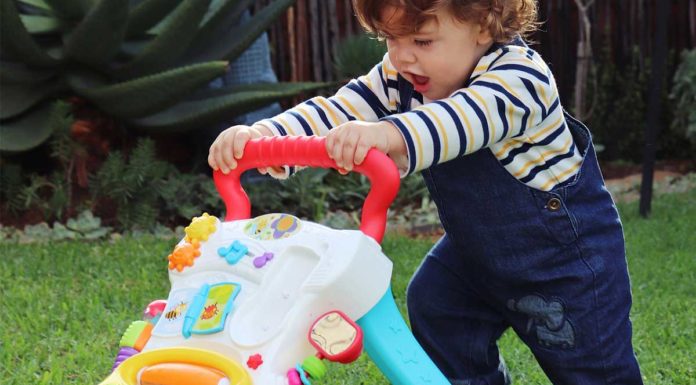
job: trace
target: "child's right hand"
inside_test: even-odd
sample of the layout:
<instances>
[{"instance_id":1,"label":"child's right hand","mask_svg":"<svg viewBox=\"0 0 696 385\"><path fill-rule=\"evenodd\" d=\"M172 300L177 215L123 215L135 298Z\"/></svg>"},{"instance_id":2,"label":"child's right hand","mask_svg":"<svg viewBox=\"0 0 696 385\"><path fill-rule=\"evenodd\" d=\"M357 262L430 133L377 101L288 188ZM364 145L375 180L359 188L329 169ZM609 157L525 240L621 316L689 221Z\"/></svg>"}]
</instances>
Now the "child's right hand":
<instances>
[{"instance_id":1,"label":"child's right hand","mask_svg":"<svg viewBox=\"0 0 696 385\"><path fill-rule=\"evenodd\" d=\"M220 133L214 142L211 146L209 151L208 162L211 168L215 170L221 170L225 175L233 169L237 167L237 160L243 156L243 151L246 144L249 140L265 136L271 136L274 134L267 128L260 125L249 126L241 125L236 125L229 128ZM267 173L267 168L260 168L259 171L263 174Z\"/></svg>"}]
</instances>

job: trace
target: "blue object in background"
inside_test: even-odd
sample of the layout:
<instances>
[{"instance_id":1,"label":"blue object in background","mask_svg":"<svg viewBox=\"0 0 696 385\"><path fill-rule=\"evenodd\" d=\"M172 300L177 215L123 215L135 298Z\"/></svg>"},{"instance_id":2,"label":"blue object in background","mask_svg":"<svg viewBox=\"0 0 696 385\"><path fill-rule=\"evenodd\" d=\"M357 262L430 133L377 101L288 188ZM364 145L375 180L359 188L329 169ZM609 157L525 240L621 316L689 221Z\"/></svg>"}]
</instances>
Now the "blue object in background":
<instances>
[{"instance_id":1,"label":"blue object in background","mask_svg":"<svg viewBox=\"0 0 696 385\"><path fill-rule=\"evenodd\" d=\"M277 83L278 80L273 70L270 58L270 51L267 33L263 33L260 37L239 56L235 61L231 63L228 72L221 78L216 79L210 83L210 88L220 88L243 84L264 83ZM279 104L275 103L257 110L233 117L221 127L218 127L217 133L234 124L241 124L250 125L260 120L274 116L282 112ZM247 21L252 17L247 10L241 17L240 24ZM229 36L219 36L223 39Z\"/></svg>"},{"instance_id":2,"label":"blue object in background","mask_svg":"<svg viewBox=\"0 0 696 385\"><path fill-rule=\"evenodd\" d=\"M228 72L222 77L215 79L209 84L209 88L223 88L236 85L262 83L277 83L278 81L271 64L269 43L267 34L265 32L234 61L230 63ZM229 119L211 127L205 127L196 133L196 141L199 141L206 158L208 149L220 132L233 125L251 125L260 120L272 117L283 111L278 103L274 103L259 109L239 115L230 116ZM255 169L244 174L242 178L244 182L252 182L266 179L268 177L257 173ZM252 17L247 10L240 19L240 23L245 22ZM218 38L235 38L224 34Z\"/></svg>"}]
</instances>

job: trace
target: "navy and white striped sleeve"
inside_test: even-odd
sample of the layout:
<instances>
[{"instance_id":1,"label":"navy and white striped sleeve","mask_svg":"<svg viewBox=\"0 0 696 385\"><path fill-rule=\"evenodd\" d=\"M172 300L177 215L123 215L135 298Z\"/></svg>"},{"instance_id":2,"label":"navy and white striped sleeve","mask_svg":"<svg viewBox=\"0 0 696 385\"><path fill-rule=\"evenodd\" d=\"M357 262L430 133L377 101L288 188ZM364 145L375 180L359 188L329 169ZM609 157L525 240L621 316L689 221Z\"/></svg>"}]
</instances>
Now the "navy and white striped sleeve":
<instances>
[{"instance_id":1,"label":"navy and white striped sleeve","mask_svg":"<svg viewBox=\"0 0 696 385\"><path fill-rule=\"evenodd\" d=\"M326 135L329 130L343 123L354 120L372 122L376 122L381 118L393 113L396 108L396 85L397 72L391 65L386 54L383 61L378 64L367 74L351 81L337 91L335 95L328 97L319 96L308 100L272 118L263 120L257 123L265 126L277 135Z\"/></svg>"},{"instance_id":2,"label":"navy and white striped sleeve","mask_svg":"<svg viewBox=\"0 0 696 385\"><path fill-rule=\"evenodd\" d=\"M504 49L481 59L467 84L444 99L436 100L419 106L408 112L382 118L393 123L401 132L407 145L409 164L404 174L409 174L487 147L522 136L526 131L542 122L553 108L555 90L548 73L522 51L514 49Z\"/></svg>"}]
</instances>

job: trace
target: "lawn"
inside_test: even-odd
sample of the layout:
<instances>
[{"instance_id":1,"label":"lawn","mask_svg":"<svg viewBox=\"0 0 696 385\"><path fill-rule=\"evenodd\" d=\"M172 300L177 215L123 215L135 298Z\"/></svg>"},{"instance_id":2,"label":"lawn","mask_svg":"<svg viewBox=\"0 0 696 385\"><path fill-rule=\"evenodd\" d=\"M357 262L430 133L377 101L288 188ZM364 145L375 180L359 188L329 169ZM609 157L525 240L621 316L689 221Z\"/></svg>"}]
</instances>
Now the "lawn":
<instances>
[{"instance_id":1,"label":"lawn","mask_svg":"<svg viewBox=\"0 0 696 385\"><path fill-rule=\"evenodd\" d=\"M138 319L142 308L152 299L167 298L168 282L164 261L175 241L125 238L115 242L36 244L0 244L0 376L3 384L96 384L106 376L111 367L121 334L131 321ZM693 359L696 354L696 197L696 189L686 193L660 196L654 203L652 217L647 220L638 217L636 204L620 206L624 222L634 297L633 319L635 346L646 384L684 384L696 377ZM390 236L384 242L385 252L395 261L394 290L398 303L403 307L405 287L411 274L432 241ZM499 343L516 384L549 384L527 349L513 333L507 333ZM346 366L332 365L329 377L315 384L388 384L373 364L364 355L357 363Z\"/></svg>"}]
</instances>

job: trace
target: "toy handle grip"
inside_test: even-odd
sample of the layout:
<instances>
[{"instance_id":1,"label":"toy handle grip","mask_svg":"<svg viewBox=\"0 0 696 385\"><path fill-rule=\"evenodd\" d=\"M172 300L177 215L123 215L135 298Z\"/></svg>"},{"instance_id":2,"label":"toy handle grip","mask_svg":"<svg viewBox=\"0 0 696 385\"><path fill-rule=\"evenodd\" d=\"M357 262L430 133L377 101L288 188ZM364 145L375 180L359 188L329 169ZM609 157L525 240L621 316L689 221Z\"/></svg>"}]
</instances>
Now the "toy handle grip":
<instances>
[{"instance_id":1,"label":"toy handle grip","mask_svg":"<svg viewBox=\"0 0 696 385\"><path fill-rule=\"evenodd\" d=\"M216 187L226 206L226 221L249 218L251 213L250 201L240 182L241 173L249 169L285 165L339 169L336 163L329 157L325 147L325 138L316 136L276 136L253 139L246 143L243 157L238 160L238 166L226 175L218 170L213 173ZM360 230L380 243L385 232L388 208L398 192L400 181L399 173L396 166L388 156L375 149L370 149L363 163L354 167L354 171L364 174L371 181L371 187L363 205Z\"/></svg>"}]
</instances>

